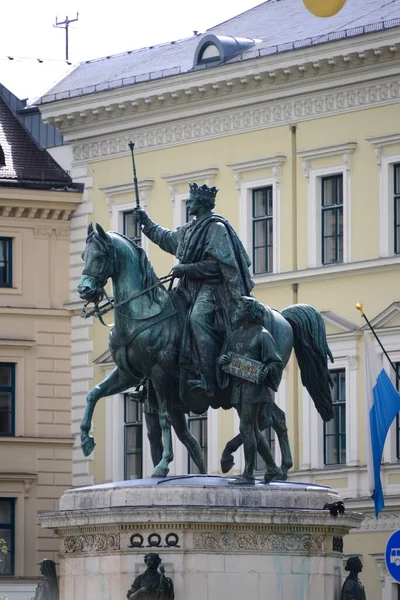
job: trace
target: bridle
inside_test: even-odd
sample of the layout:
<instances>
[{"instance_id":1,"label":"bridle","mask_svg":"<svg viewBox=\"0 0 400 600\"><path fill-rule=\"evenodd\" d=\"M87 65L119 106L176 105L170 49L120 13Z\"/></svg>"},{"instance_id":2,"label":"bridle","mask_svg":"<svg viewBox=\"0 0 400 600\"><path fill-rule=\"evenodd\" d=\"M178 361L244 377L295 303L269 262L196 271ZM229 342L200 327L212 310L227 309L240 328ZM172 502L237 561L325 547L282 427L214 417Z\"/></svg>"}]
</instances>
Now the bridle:
<instances>
[{"instance_id":1,"label":"bridle","mask_svg":"<svg viewBox=\"0 0 400 600\"><path fill-rule=\"evenodd\" d=\"M132 294L116 304L113 298L108 295L105 289L106 284L109 278L115 276L118 272L114 246L111 239L105 240L93 231L88 236L85 243L95 242L99 243L105 255L104 263L100 272L94 272L87 268L83 270L82 274L93 278L96 282L96 299L89 299L82 309L81 316L85 319L92 317L98 318L103 325L111 329L114 325L109 325L105 323L102 317L109 312L114 309L118 312L119 308L129 302L147 293L153 289L166 283L170 283L169 290L171 290L173 281L172 270L165 276L158 278L156 283L138 292ZM172 297L164 308L155 316L158 316L171 304ZM94 303L94 308L90 310L86 310L89 303ZM106 302L101 304L104 297L106 298ZM125 315L121 315L125 318L133 320ZM109 268L111 263L111 269Z\"/></svg>"}]
</instances>

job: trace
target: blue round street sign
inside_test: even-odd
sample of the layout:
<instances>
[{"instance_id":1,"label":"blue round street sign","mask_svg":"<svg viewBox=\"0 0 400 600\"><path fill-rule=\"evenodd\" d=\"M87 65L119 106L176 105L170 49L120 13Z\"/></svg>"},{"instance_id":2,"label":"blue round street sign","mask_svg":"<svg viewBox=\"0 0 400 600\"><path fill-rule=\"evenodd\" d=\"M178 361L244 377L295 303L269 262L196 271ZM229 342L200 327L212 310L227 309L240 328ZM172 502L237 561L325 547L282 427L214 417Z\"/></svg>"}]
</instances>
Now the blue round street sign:
<instances>
[{"instance_id":1,"label":"blue round street sign","mask_svg":"<svg viewBox=\"0 0 400 600\"><path fill-rule=\"evenodd\" d=\"M400 582L400 531L396 531L396 532L392 534L387 543L386 548L386 553L385 555L387 568L392 577L398 582Z\"/></svg>"}]
</instances>

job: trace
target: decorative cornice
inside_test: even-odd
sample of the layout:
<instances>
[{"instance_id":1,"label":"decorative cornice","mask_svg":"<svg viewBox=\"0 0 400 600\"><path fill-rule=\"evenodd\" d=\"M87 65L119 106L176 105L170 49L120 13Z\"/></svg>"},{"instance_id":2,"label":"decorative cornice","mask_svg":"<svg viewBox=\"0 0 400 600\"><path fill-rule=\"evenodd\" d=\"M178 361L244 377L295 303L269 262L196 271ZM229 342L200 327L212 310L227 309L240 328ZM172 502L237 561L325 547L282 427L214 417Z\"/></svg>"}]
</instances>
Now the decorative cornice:
<instances>
[{"instance_id":1,"label":"decorative cornice","mask_svg":"<svg viewBox=\"0 0 400 600\"><path fill-rule=\"evenodd\" d=\"M188 172L169 175L161 178L168 184L172 202L175 202L176 190L176 186L183 184L187 184L190 182L202 183L203 182L210 187L212 186L219 170L217 167L209 167L209 168Z\"/></svg>"},{"instance_id":2,"label":"decorative cornice","mask_svg":"<svg viewBox=\"0 0 400 600\"><path fill-rule=\"evenodd\" d=\"M0 482L9 482L14 481L22 482L24 486L24 497L28 499L30 491L32 482L37 478L37 473L12 473L2 472L0 475Z\"/></svg>"},{"instance_id":3,"label":"decorative cornice","mask_svg":"<svg viewBox=\"0 0 400 600\"><path fill-rule=\"evenodd\" d=\"M373 513L364 514L364 519L359 529L355 530L356 532L367 531L395 531L400 529L400 513L396 512L381 512L377 519Z\"/></svg>"},{"instance_id":4,"label":"decorative cornice","mask_svg":"<svg viewBox=\"0 0 400 600\"><path fill-rule=\"evenodd\" d=\"M361 327L339 315L332 311L321 311L321 315L325 321L329 322L342 331L346 332L346 333L350 332L354 332L356 333L361 331Z\"/></svg>"},{"instance_id":5,"label":"decorative cornice","mask_svg":"<svg viewBox=\"0 0 400 600\"><path fill-rule=\"evenodd\" d=\"M241 177L243 173L251 171L272 168L274 177L278 183L280 182L281 168L287 159L286 155L278 154L278 155L237 163L228 164L227 167L233 171L237 189L240 190Z\"/></svg>"},{"instance_id":6,"label":"decorative cornice","mask_svg":"<svg viewBox=\"0 0 400 600\"><path fill-rule=\"evenodd\" d=\"M382 157L382 152L384 148L395 145L400 145L400 133L396 133L394 134L390 134L376 137L366 138L366 142L367 141L374 146L374 150L377 160L377 164L381 167Z\"/></svg>"},{"instance_id":7,"label":"decorative cornice","mask_svg":"<svg viewBox=\"0 0 400 600\"><path fill-rule=\"evenodd\" d=\"M400 264L400 257L396 255L388 258L378 258L369 260L344 263L340 263L318 267L278 273L257 276L253 276L256 285L262 286L265 285L274 286L292 284L301 281L312 281L333 279L351 276L362 273L373 273L393 270L397 272L398 267Z\"/></svg>"},{"instance_id":8,"label":"decorative cornice","mask_svg":"<svg viewBox=\"0 0 400 600\"><path fill-rule=\"evenodd\" d=\"M387 327L392 320L397 317L400 312L400 302L394 302L385 309L377 315L370 320L371 324L374 328ZM363 329L370 330L367 324L363 326Z\"/></svg>"},{"instance_id":9,"label":"decorative cornice","mask_svg":"<svg viewBox=\"0 0 400 600\"><path fill-rule=\"evenodd\" d=\"M36 340L32 339L23 339L3 338L2 336L1 345L4 346L11 347L28 348L33 346L36 345Z\"/></svg>"},{"instance_id":10,"label":"decorative cornice","mask_svg":"<svg viewBox=\"0 0 400 600\"><path fill-rule=\"evenodd\" d=\"M12 204L2 203L0 205L0 217L5 218L27 219L55 221L69 221L73 210L72 208L65 209L61 208L37 207L33 207L29 205L21 206L16 206Z\"/></svg>"},{"instance_id":11,"label":"decorative cornice","mask_svg":"<svg viewBox=\"0 0 400 600\"><path fill-rule=\"evenodd\" d=\"M329 146L318 148L311 149L297 152L297 156L304 159L311 160L345 154L354 152L357 146L357 142L350 142L342 144Z\"/></svg>"},{"instance_id":12,"label":"decorative cornice","mask_svg":"<svg viewBox=\"0 0 400 600\"><path fill-rule=\"evenodd\" d=\"M294 97L261 103L250 107L232 109L205 116L193 117L168 124L164 123L156 126L151 125L134 130L130 129L127 133L111 134L105 137L100 137L93 141L73 144L73 160L76 165L89 163L122 156L128 156L129 152L128 144L131 139L135 139L135 148L137 152L143 152L216 138L227 136L303 121L399 102L400 96L400 77L362 85L355 85L333 91L316 92Z\"/></svg>"},{"instance_id":13,"label":"decorative cornice","mask_svg":"<svg viewBox=\"0 0 400 600\"><path fill-rule=\"evenodd\" d=\"M341 155L347 170L350 170L350 157L357 147L357 142L349 142L343 144L335 145L312 149L297 152L297 156L303 160L303 166L306 178L309 178L310 163L314 160L322 158L329 158Z\"/></svg>"},{"instance_id":14,"label":"decorative cornice","mask_svg":"<svg viewBox=\"0 0 400 600\"><path fill-rule=\"evenodd\" d=\"M134 188L132 182L129 183L111 186L103 187L99 190L106 195L106 201L109 208L109 212L112 213L112 207L115 202L114 197L117 196L128 193L133 194L134 192ZM149 194L154 184L154 179L146 179L138 182L138 188L140 200L143 207L147 208L149 201Z\"/></svg>"},{"instance_id":15,"label":"decorative cornice","mask_svg":"<svg viewBox=\"0 0 400 600\"><path fill-rule=\"evenodd\" d=\"M101 125L108 127L112 122L119 126L123 123L145 120L153 122L157 119L163 122L175 120L177 111L182 110L193 117L203 112L226 109L234 101L244 107L251 106L256 96L263 100L296 94L305 95L315 86L319 88L346 85L356 82L364 82L398 74L399 60L397 47L392 43L398 33L394 32L388 37L387 32L381 40L369 38L371 48L365 48L365 39L353 40L350 47L348 41L336 42L328 46L309 48L277 56L266 56L250 62L244 61L228 64L216 69L208 69L183 73L174 77L145 81L120 88L101 91L84 96L75 96L40 106L42 113L47 122L54 124L66 135L74 133L81 137L80 132L97 129ZM379 71L375 66L379 59Z\"/></svg>"}]
</instances>

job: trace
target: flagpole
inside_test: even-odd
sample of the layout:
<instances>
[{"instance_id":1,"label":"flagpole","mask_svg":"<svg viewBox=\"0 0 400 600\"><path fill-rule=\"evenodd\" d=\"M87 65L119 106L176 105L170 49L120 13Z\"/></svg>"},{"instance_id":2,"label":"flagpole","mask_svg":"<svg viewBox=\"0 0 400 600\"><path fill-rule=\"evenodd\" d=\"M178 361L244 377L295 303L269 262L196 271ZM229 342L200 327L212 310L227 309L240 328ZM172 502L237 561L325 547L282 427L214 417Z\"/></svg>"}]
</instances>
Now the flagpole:
<instances>
[{"instance_id":1,"label":"flagpole","mask_svg":"<svg viewBox=\"0 0 400 600\"><path fill-rule=\"evenodd\" d=\"M397 381L400 382L400 377L398 373L397 369L395 365L390 358L382 343L379 338L372 325L368 319L364 312L363 305L362 303L357 303L355 307L360 312L362 316L365 320L374 336L391 366L395 374Z\"/></svg>"}]
</instances>

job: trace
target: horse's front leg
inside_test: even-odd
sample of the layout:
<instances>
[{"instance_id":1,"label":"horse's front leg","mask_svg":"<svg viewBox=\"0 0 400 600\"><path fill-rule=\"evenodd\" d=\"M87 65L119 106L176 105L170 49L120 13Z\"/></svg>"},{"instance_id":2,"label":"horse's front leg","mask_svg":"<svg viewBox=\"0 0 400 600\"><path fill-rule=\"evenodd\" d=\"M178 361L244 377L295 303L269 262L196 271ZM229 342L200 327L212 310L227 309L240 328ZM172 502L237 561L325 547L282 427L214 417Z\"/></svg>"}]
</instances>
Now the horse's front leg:
<instances>
[{"instance_id":1,"label":"horse's front leg","mask_svg":"<svg viewBox=\"0 0 400 600\"><path fill-rule=\"evenodd\" d=\"M84 456L88 456L93 452L95 445L94 439L89 433L91 426L94 410L97 403L100 398L122 392L136 384L137 382L133 377L122 372L117 366L106 379L91 389L87 395L85 412L80 426L81 432L81 445Z\"/></svg>"},{"instance_id":2,"label":"horse's front leg","mask_svg":"<svg viewBox=\"0 0 400 600\"><path fill-rule=\"evenodd\" d=\"M153 371L151 379L156 395L158 404L158 413L160 426L162 431L163 441L163 453L160 461L153 471L152 477L164 477L168 475L170 462L173 460L172 434L171 429L171 416L168 409L168 401L171 395L170 388L167 384L165 375L164 374L160 367L156 367Z\"/></svg>"},{"instance_id":3,"label":"horse's front leg","mask_svg":"<svg viewBox=\"0 0 400 600\"><path fill-rule=\"evenodd\" d=\"M189 429L186 417L183 412L173 411L172 414L172 423L177 437L186 448L190 457L194 462L197 467L200 474L207 474L207 469L203 452L197 439L192 434Z\"/></svg>"}]
</instances>

